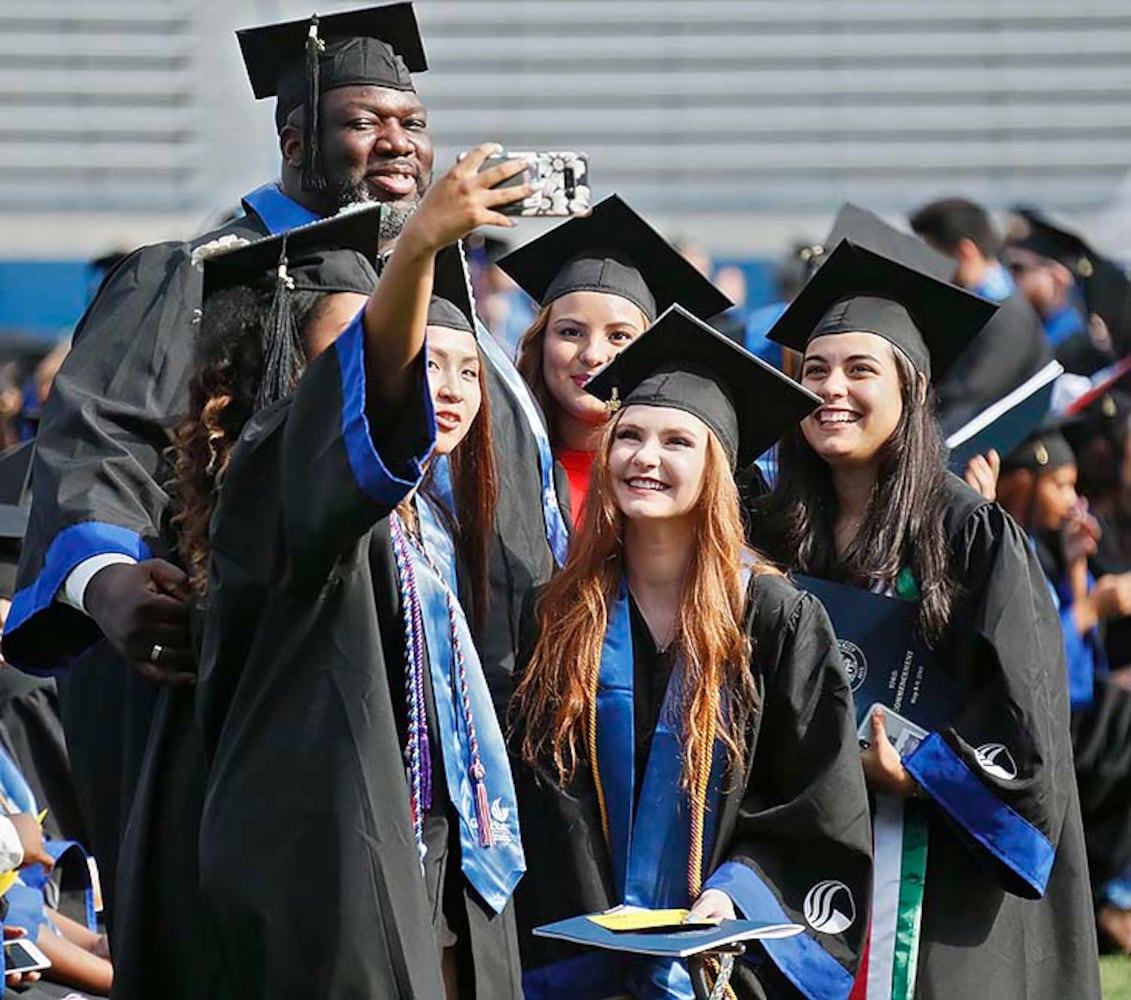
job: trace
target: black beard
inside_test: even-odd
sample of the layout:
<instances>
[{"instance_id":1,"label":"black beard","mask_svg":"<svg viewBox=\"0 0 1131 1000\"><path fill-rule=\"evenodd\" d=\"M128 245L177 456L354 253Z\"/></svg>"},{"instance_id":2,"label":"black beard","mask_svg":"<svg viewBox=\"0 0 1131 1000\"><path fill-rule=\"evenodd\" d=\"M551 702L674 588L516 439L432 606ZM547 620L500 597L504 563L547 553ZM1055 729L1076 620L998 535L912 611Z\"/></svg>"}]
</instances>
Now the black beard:
<instances>
[{"instance_id":1,"label":"black beard","mask_svg":"<svg viewBox=\"0 0 1131 1000\"><path fill-rule=\"evenodd\" d=\"M367 204L375 200L372 193L361 178L351 171L342 171L326 174L325 187L323 195L327 215L334 215L347 206L360 203Z\"/></svg>"},{"instance_id":2,"label":"black beard","mask_svg":"<svg viewBox=\"0 0 1131 1000\"><path fill-rule=\"evenodd\" d=\"M331 214L336 214L349 205L371 204L378 200L361 175L351 169L327 173L325 190L326 206ZM387 202L387 210L382 213L380 224L380 237L383 242L395 240L417 207L427 185L425 179L417 179L417 197L411 202Z\"/></svg>"}]
</instances>

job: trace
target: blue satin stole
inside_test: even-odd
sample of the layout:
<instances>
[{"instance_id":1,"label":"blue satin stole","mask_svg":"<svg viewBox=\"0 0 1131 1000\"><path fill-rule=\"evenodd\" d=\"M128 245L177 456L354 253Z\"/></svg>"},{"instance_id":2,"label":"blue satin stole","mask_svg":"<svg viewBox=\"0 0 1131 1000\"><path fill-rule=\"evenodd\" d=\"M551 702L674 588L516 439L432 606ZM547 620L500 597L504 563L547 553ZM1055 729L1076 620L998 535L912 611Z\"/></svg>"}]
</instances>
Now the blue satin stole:
<instances>
[{"instance_id":1,"label":"blue satin stole","mask_svg":"<svg viewBox=\"0 0 1131 1000\"><path fill-rule=\"evenodd\" d=\"M453 601L454 623L449 615L448 594L457 597L456 561L453 540L438 514L423 495L417 495L417 509L423 545L431 561L431 565L410 545L424 629L437 719L437 733L449 795L458 813L462 871L493 911L501 912L526 868L519 830L516 798L506 748L471 632L458 598ZM475 796L470 776L470 736L461 703L459 667L451 639L453 624L459 641L480 757L485 767L493 845L480 845Z\"/></svg>"},{"instance_id":2,"label":"blue satin stole","mask_svg":"<svg viewBox=\"0 0 1131 1000\"><path fill-rule=\"evenodd\" d=\"M634 661L627 587L622 581L617 600L611 608L602 652L597 695L597 760L608 813L610 849L616 893L625 904L655 907L686 907L690 903L687 886L691 807L689 792L681 786L682 744L678 706L681 699L682 671L679 662L672 671L652 743L640 793L635 802ZM707 793L703 848L706 861L714 844L726 750L717 741Z\"/></svg>"}]
</instances>

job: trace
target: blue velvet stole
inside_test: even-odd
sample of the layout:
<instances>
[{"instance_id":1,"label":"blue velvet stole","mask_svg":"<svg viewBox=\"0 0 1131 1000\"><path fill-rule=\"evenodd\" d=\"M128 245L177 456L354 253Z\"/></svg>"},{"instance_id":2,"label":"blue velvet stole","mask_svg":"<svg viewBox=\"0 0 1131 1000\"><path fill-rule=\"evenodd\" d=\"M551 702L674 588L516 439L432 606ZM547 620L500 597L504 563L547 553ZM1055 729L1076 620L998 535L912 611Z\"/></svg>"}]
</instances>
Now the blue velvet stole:
<instances>
[{"instance_id":1,"label":"blue velvet stole","mask_svg":"<svg viewBox=\"0 0 1131 1000\"><path fill-rule=\"evenodd\" d=\"M270 181L244 196L242 202L244 209L257 215L267 228L271 235L278 235L284 232L319 221L320 216L294 201L285 194L277 183Z\"/></svg>"}]
</instances>

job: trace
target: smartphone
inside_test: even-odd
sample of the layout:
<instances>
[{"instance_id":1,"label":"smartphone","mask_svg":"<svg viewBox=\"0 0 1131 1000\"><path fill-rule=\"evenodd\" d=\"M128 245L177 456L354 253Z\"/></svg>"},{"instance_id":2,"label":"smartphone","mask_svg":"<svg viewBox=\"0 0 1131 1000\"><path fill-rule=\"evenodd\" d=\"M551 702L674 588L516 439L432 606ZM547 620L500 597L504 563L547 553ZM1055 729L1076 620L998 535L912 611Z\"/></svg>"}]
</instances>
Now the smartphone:
<instances>
[{"instance_id":1,"label":"smartphone","mask_svg":"<svg viewBox=\"0 0 1131 1000\"><path fill-rule=\"evenodd\" d=\"M500 213L524 217L565 217L588 214L591 207L591 194L587 154L569 151L544 151L540 152L508 152L489 157L480 168L481 172L510 160L521 159L531 163L531 168L499 184L499 188L514 187L529 182L535 189L532 195L525 199L499 208Z\"/></svg>"},{"instance_id":2,"label":"smartphone","mask_svg":"<svg viewBox=\"0 0 1131 1000\"><path fill-rule=\"evenodd\" d=\"M47 957L34 943L27 939L16 939L3 942L5 972L17 972L21 973L44 970L50 968L52 963Z\"/></svg>"},{"instance_id":3,"label":"smartphone","mask_svg":"<svg viewBox=\"0 0 1131 1000\"><path fill-rule=\"evenodd\" d=\"M876 702L869 708L858 730L858 738L863 749L870 745L872 734L871 725L872 715L878 706L883 709L884 717L888 738L903 759L911 754L928 735L927 731L886 706Z\"/></svg>"}]
</instances>

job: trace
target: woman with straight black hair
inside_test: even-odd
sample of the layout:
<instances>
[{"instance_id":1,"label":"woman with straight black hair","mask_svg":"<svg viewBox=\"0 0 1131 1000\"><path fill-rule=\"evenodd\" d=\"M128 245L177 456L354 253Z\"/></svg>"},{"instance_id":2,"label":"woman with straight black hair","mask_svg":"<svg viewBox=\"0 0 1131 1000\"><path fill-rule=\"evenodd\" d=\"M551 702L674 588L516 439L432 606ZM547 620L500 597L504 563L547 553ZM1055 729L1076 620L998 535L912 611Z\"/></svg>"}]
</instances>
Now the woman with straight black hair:
<instances>
[{"instance_id":1,"label":"woman with straight black hair","mask_svg":"<svg viewBox=\"0 0 1131 1000\"><path fill-rule=\"evenodd\" d=\"M479 146L428 189L371 292L336 339L304 346L308 364L274 401L247 418L226 464L209 523L204 631L196 716L209 769L199 837L200 896L219 957L208 997L518 998L522 993L511 893L525 870L510 767L477 645L487 591L487 550L497 497L485 369L461 262L451 289L441 279L457 242L478 225L511 223L494 209L530 193L529 185L493 189L525 166L517 160L477 172L498 146ZM323 225L349 225L349 214Z\"/></svg>"},{"instance_id":2,"label":"woman with straight black hair","mask_svg":"<svg viewBox=\"0 0 1131 1000\"><path fill-rule=\"evenodd\" d=\"M1008 515L948 473L930 388L992 314L991 304L845 240L838 246L771 332L770 337L803 353L801 382L824 403L781 443L779 483L755 508L754 535L760 549L795 571L918 603L918 629L962 706L901 757L887 737L885 711L873 712L862 762L874 802L875 872L869 954L852 995L873 998L993 997L998 1000L1099 996L1097 960L1079 809L1072 765L1065 663L1056 610L1028 540Z\"/></svg>"}]
</instances>

